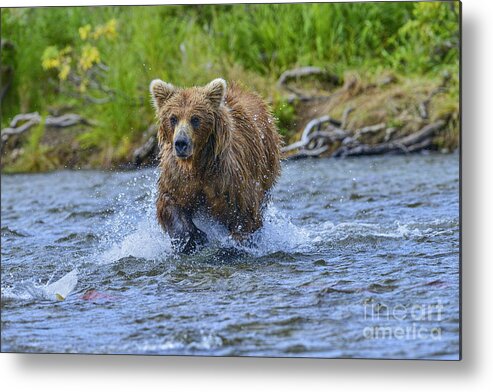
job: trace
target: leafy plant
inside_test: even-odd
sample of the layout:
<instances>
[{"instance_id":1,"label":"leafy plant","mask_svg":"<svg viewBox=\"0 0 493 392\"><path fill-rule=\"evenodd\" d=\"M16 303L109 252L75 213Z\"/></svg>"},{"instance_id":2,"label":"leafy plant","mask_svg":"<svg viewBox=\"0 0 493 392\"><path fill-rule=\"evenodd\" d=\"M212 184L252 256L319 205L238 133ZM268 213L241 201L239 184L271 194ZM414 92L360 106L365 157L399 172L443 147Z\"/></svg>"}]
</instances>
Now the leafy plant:
<instances>
[{"instance_id":1,"label":"leafy plant","mask_svg":"<svg viewBox=\"0 0 493 392\"><path fill-rule=\"evenodd\" d=\"M116 28L117 24L116 19L111 19L107 23L96 26L93 31L91 24L86 24L78 29L80 40L75 42L75 48L69 45L60 50L56 45L48 46L44 51L42 57L42 66L45 71L56 70L62 93L73 95L73 89L77 92L75 96L94 103L102 103L110 100L114 92L102 84L108 67L102 62L101 53L98 47L98 41L103 39L114 40L117 35ZM101 95L102 93L107 96L103 98L94 97L94 93Z\"/></svg>"}]
</instances>

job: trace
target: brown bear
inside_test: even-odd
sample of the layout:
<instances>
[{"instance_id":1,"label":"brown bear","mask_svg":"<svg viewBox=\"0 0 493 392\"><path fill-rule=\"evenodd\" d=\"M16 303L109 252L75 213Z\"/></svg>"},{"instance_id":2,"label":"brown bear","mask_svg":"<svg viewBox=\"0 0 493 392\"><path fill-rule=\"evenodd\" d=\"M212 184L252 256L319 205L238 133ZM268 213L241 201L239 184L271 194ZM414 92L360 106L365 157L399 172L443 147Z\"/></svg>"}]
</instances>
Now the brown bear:
<instances>
[{"instance_id":1,"label":"brown bear","mask_svg":"<svg viewBox=\"0 0 493 392\"><path fill-rule=\"evenodd\" d=\"M179 88L159 80L153 80L149 86L159 125L158 136L160 151L160 176L158 181L157 212L159 223L170 236L175 250L185 253L192 252L208 241L205 233L198 229L191 219L200 208L225 225L234 239L241 242L262 226L262 213L270 190L280 175L280 139L274 120L266 103L257 95L242 88L237 84L226 85L224 79L216 79L203 87Z\"/></svg>"}]
</instances>

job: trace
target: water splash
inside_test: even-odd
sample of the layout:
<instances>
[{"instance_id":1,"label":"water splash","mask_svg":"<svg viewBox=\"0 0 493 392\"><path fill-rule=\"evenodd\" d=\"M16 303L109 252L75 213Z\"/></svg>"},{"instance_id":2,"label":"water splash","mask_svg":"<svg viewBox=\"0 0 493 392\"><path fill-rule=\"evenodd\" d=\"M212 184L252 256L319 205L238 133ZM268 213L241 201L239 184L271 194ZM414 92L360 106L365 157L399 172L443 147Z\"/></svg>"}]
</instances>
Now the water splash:
<instances>
[{"instance_id":1,"label":"water splash","mask_svg":"<svg viewBox=\"0 0 493 392\"><path fill-rule=\"evenodd\" d=\"M104 227L98 253L93 257L93 261L99 264L105 264L112 263L129 256L151 260L165 260L173 254L170 237L161 229L156 218L155 201L157 194L156 179L159 171L155 170L152 174L138 175L127 181L127 190L117 195L114 208L117 212L109 219ZM226 228L208 216L199 216L193 220L198 227L206 233L210 242L208 246L223 248L234 248L256 256L261 256L279 251L290 252L301 252L308 249L310 243L308 233L291 222L288 217L271 204L265 211L263 228L256 232L246 245L241 245L231 238Z\"/></svg>"},{"instance_id":2,"label":"water splash","mask_svg":"<svg viewBox=\"0 0 493 392\"><path fill-rule=\"evenodd\" d=\"M230 235L225 227L208 216L199 216L194 220L197 226L207 234L209 241L209 246L220 248L233 248L258 257L281 251L286 252L302 252L310 249L310 243L308 233L303 229L296 226L283 214L274 207L270 206L266 210L263 228L254 234L247 244L238 244ZM117 241L113 241L108 249L103 251L97 258L100 263L110 263L129 256L153 260L161 260L165 259L173 254L170 237L160 228L154 216L147 214L136 224L134 229ZM117 227L127 226L118 221ZM133 217L126 217L132 220Z\"/></svg>"},{"instance_id":3,"label":"water splash","mask_svg":"<svg viewBox=\"0 0 493 392\"><path fill-rule=\"evenodd\" d=\"M265 210L263 227L253 235L246 244L238 244L229 234L226 228L208 216L203 215L193 219L197 226L207 234L209 241L209 247L225 249L233 248L256 257L260 257L277 252L294 253L316 252L327 246L350 241L359 242L370 242L375 240L396 239L418 239L443 233L443 227L448 226L448 222L438 221L424 226L418 222L402 223L396 220L392 225L354 221L334 223L330 221L309 225L298 226L272 203ZM112 263L129 256L155 261L164 261L173 255L170 238L157 223L155 208L156 189L155 182L156 171L153 176L135 177L128 183L129 193L119 193L116 202L118 211L105 229L106 233L100 247L100 251L94 258L97 263L103 264ZM136 199L132 195L131 189L137 189L139 195ZM450 227L454 228L457 222L450 222ZM439 227L442 231L435 233Z\"/></svg>"},{"instance_id":4,"label":"water splash","mask_svg":"<svg viewBox=\"0 0 493 392\"><path fill-rule=\"evenodd\" d=\"M287 253L310 252L313 248L313 244L310 238L310 234L306 229L299 227L292 222L289 217L280 211L273 205L269 205L265 212L264 219L264 225L259 231L253 234L249 245L243 246L239 246L240 249L258 257L273 253L282 251Z\"/></svg>"},{"instance_id":5,"label":"water splash","mask_svg":"<svg viewBox=\"0 0 493 392\"><path fill-rule=\"evenodd\" d=\"M104 264L114 262L123 258L130 256L152 260L158 260L163 258L172 254L171 242L169 237L162 232L157 223L144 218L137 226L134 231L131 232L118 241L113 241L109 248L96 257L98 262Z\"/></svg>"}]
</instances>

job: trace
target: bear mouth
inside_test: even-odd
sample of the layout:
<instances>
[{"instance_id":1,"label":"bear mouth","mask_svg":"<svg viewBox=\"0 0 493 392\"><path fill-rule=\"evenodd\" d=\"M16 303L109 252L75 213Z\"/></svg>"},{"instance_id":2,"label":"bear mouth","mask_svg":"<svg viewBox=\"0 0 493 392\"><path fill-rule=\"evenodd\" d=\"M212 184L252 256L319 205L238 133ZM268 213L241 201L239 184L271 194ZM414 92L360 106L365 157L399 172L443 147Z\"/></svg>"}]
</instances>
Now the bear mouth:
<instances>
[{"instance_id":1,"label":"bear mouth","mask_svg":"<svg viewBox=\"0 0 493 392\"><path fill-rule=\"evenodd\" d=\"M191 157L191 153L179 153L175 151L175 156L180 159L183 160L185 160Z\"/></svg>"}]
</instances>

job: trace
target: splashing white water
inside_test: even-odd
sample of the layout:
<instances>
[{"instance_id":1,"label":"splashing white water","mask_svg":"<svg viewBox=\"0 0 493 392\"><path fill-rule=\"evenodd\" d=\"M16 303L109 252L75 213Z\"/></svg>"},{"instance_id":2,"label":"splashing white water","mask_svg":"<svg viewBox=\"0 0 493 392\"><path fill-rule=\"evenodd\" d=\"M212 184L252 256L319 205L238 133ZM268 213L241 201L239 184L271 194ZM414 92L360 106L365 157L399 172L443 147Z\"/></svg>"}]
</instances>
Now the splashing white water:
<instances>
[{"instance_id":1,"label":"splashing white water","mask_svg":"<svg viewBox=\"0 0 493 392\"><path fill-rule=\"evenodd\" d=\"M310 240L307 232L291 223L286 217L273 206L269 206L265 213L264 226L258 232L254 233L251 239L247 245L240 245L231 237L225 227L207 216L200 216L194 220L197 226L206 233L209 241L209 246L215 246L221 248L235 248L257 256L261 256L279 251L288 252L302 252L310 249ZM110 263L129 256L151 260L161 260L173 254L170 238L159 226L154 216L147 214L135 225L135 229L131 231L120 240L113 242L108 249L103 251L97 258L101 263ZM118 221L118 227L123 226Z\"/></svg>"},{"instance_id":2,"label":"splashing white water","mask_svg":"<svg viewBox=\"0 0 493 392\"><path fill-rule=\"evenodd\" d=\"M290 221L290 219L275 207L271 205L265 210L264 225L258 232L254 233L251 239L252 246L240 246L241 249L256 256L263 256L268 254L282 251L287 253L304 252L310 251L313 247L309 232L303 228L297 226Z\"/></svg>"},{"instance_id":3,"label":"splashing white water","mask_svg":"<svg viewBox=\"0 0 493 392\"><path fill-rule=\"evenodd\" d=\"M193 220L197 226L207 234L210 247L227 248L234 248L258 257L278 252L295 253L313 252L327 245L332 246L342 241L365 241L373 239L415 239L424 236L432 236L434 232L433 225L428 227L416 222L411 222L404 224L397 221L390 225L382 225L374 223L356 222L341 222L336 224L330 221L302 227L296 225L281 211L271 204L265 210L263 227L252 235L247 244L239 244L232 239L225 227L207 216L201 216ZM108 231L112 236L110 241L106 241L104 250L95 258L101 263L112 263L122 258L131 256L151 260L164 260L173 254L170 238L158 225L155 215L155 190L149 186L146 199L143 203L144 211L139 213L129 207L122 209ZM121 200L132 205L132 201ZM436 224L441 227L441 222Z\"/></svg>"},{"instance_id":4,"label":"splashing white water","mask_svg":"<svg viewBox=\"0 0 493 392\"><path fill-rule=\"evenodd\" d=\"M145 218L138 223L135 230L127 235L120 241L114 242L108 250L102 252L98 258L100 263L110 263L118 260L122 258L130 256L152 260L159 259L172 254L171 242L169 237L163 233L156 222L152 222Z\"/></svg>"},{"instance_id":5,"label":"splashing white water","mask_svg":"<svg viewBox=\"0 0 493 392\"><path fill-rule=\"evenodd\" d=\"M334 223L330 221L300 227L291 222L290 218L271 204L265 210L263 227L252 235L247 244L239 244L232 239L225 227L207 216L201 216L193 219L197 226L206 233L209 241L208 247L234 248L258 257L278 252L295 253L314 252L326 246L332 246L342 241L365 241L373 239L414 239L434 234L433 222L429 228L417 222L401 223L397 221L390 225L362 222L346 222ZM136 177L127 184L129 188L138 187L139 198L135 199L130 196L132 192L120 194L116 201L118 213L106 228L106 237L102 244L99 252L94 258L97 263L111 263L130 256L151 260L164 260L173 254L170 238L157 223L155 207L156 189L154 176L145 175L144 177ZM441 226L440 222L436 225Z\"/></svg>"},{"instance_id":6,"label":"splashing white water","mask_svg":"<svg viewBox=\"0 0 493 392\"><path fill-rule=\"evenodd\" d=\"M130 196L131 192L119 194L116 201L118 213L107 225L99 253L94 258L95 262L103 264L115 262L122 258L131 256L151 260L161 260L165 259L173 254L170 237L161 229L156 219L155 200L157 192L153 176L146 175L142 178L136 177L126 184L130 188L139 187L140 198L138 202ZM290 252L302 252L308 249L311 242L307 232L293 224L283 213L270 204L265 212L263 227L253 235L247 245L241 245L232 239L225 227L207 216L200 216L193 219L197 226L208 235L209 245L221 248L235 248L257 256L261 256L279 251ZM157 171L153 174L157 176Z\"/></svg>"}]
</instances>

